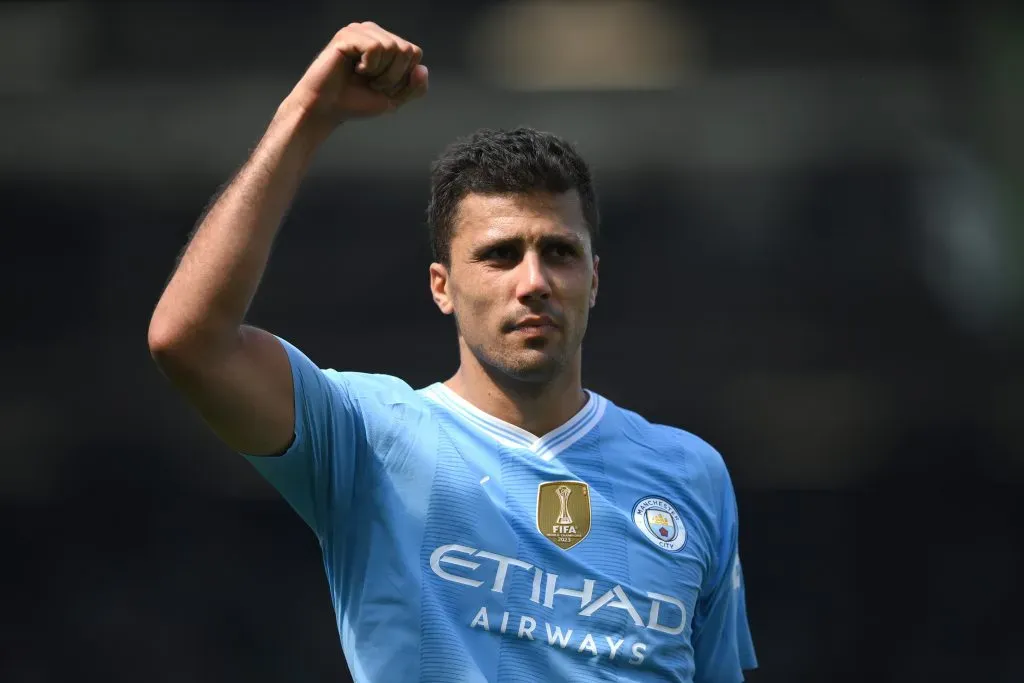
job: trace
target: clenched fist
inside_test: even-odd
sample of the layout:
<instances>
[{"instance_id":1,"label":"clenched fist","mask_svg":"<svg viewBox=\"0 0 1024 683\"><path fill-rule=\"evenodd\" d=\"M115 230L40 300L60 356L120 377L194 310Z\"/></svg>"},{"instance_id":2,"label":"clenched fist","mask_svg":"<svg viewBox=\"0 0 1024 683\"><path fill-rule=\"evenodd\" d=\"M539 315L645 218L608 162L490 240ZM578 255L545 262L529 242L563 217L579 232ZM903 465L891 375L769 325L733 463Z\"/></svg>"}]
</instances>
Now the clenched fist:
<instances>
[{"instance_id":1,"label":"clenched fist","mask_svg":"<svg viewBox=\"0 0 1024 683\"><path fill-rule=\"evenodd\" d=\"M417 46L383 29L373 22L352 23L339 31L314 61L289 95L287 103L301 108L315 125L328 132L347 119L376 116L396 109L403 104L426 93L428 85L428 69L421 64L422 50Z\"/></svg>"}]
</instances>

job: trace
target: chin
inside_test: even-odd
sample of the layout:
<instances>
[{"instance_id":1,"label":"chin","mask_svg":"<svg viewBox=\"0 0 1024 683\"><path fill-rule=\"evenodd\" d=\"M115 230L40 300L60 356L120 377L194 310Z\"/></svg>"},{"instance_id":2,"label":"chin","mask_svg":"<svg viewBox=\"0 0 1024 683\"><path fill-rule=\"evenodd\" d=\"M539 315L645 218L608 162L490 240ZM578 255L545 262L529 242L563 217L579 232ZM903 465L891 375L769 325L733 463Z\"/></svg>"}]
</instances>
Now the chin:
<instances>
[{"instance_id":1,"label":"chin","mask_svg":"<svg viewBox=\"0 0 1024 683\"><path fill-rule=\"evenodd\" d=\"M499 366L505 374L520 381L537 382L543 382L548 381L554 377L564 368L564 364L559 359L541 351L520 351L515 357L506 359Z\"/></svg>"},{"instance_id":2,"label":"chin","mask_svg":"<svg viewBox=\"0 0 1024 683\"><path fill-rule=\"evenodd\" d=\"M560 346L544 344L532 347L520 345L497 345L493 346L479 345L469 345L469 349L481 365L514 381L539 384L549 381L562 372L568 365L567 361L560 352Z\"/></svg>"}]
</instances>

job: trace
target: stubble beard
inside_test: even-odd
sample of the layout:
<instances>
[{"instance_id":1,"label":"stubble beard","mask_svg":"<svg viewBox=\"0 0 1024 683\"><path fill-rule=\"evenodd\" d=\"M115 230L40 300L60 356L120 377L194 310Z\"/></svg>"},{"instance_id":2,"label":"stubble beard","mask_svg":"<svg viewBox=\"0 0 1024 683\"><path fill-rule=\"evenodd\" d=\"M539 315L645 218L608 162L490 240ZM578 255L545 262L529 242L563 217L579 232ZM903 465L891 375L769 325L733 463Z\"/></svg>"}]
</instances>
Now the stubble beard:
<instances>
[{"instance_id":1,"label":"stubble beard","mask_svg":"<svg viewBox=\"0 0 1024 683\"><path fill-rule=\"evenodd\" d=\"M517 384L542 385L549 383L568 368L570 355L567 351L566 341L561 339L544 339L528 340L525 344L513 341L508 333L500 333L498 337L487 340L483 343L473 343L465 337L457 315L455 320L458 333L467 347L484 370L499 384L510 382Z\"/></svg>"},{"instance_id":2,"label":"stubble beard","mask_svg":"<svg viewBox=\"0 0 1024 683\"><path fill-rule=\"evenodd\" d=\"M500 349L498 353L492 355L492 366L512 379L520 382L539 383L548 383L558 376L564 369L566 365L563 349L541 348L531 348L532 345L528 344L524 347ZM549 341L545 346L549 347L553 344Z\"/></svg>"}]
</instances>

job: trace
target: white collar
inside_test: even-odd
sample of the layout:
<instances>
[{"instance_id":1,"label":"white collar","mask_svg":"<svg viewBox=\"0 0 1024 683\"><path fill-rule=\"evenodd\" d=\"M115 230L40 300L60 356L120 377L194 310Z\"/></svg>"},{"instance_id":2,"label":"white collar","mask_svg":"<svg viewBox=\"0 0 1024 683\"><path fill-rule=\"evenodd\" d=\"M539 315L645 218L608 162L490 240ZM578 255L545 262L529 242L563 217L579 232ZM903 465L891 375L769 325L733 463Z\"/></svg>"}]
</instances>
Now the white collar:
<instances>
[{"instance_id":1,"label":"white collar","mask_svg":"<svg viewBox=\"0 0 1024 683\"><path fill-rule=\"evenodd\" d=\"M435 383L422 390L423 395L462 418L477 429L484 432L505 446L527 449L547 462L590 432L601 421L608 401L596 393L586 390L589 400L575 415L562 425L540 437L485 412L457 394L443 383Z\"/></svg>"}]
</instances>

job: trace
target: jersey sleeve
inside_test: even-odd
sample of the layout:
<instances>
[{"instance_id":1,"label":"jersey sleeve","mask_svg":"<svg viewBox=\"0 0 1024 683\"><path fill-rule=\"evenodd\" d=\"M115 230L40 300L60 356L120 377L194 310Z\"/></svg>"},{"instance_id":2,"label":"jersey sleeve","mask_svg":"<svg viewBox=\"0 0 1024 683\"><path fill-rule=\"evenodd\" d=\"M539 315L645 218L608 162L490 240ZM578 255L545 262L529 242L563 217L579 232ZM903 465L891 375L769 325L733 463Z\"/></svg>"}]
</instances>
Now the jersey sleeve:
<instances>
[{"instance_id":1,"label":"jersey sleeve","mask_svg":"<svg viewBox=\"0 0 1024 683\"><path fill-rule=\"evenodd\" d=\"M330 531L330 523L348 519L354 492L366 475L366 456L387 448L388 434L395 428L386 401L379 400L382 385L399 382L396 378L321 369L297 348L285 340L277 338L288 354L293 382L295 421L293 441L285 452L276 456L256 456L242 454L279 493L322 540Z\"/></svg>"},{"instance_id":2,"label":"jersey sleeve","mask_svg":"<svg viewBox=\"0 0 1024 683\"><path fill-rule=\"evenodd\" d=\"M718 549L713 571L702 588L695 616L694 633L695 683L738 683L744 680L743 670L757 669L757 662L747 618L745 602L745 588L738 546L738 509L732 485L724 465L716 454L717 466L722 497L718 517Z\"/></svg>"}]
</instances>

